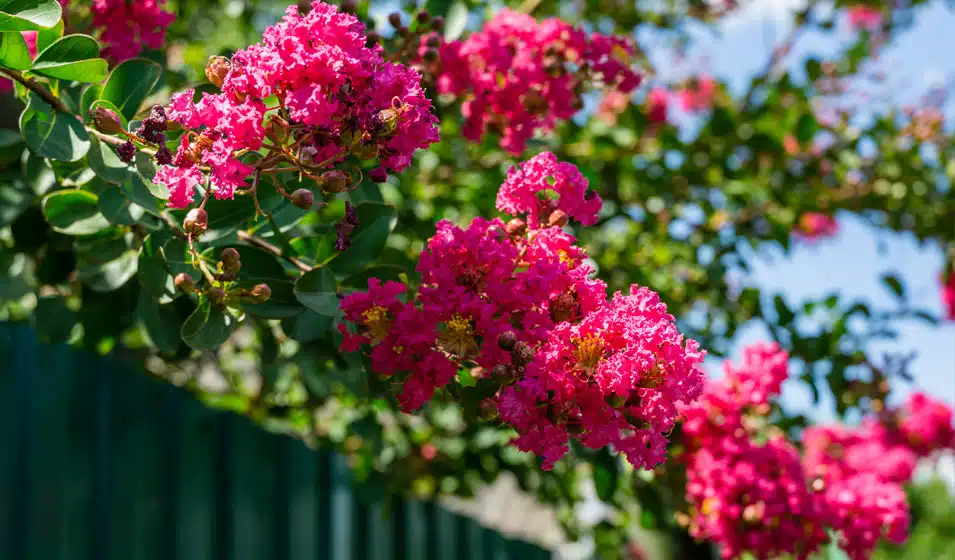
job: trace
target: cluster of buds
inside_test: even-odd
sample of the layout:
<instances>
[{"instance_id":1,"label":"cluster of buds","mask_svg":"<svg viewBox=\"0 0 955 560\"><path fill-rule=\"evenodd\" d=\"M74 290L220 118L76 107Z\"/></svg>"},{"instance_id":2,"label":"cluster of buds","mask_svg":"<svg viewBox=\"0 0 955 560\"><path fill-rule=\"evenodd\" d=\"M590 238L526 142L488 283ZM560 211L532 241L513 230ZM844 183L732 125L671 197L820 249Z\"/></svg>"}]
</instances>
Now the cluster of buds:
<instances>
[{"instance_id":1,"label":"cluster of buds","mask_svg":"<svg viewBox=\"0 0 955 560\"><path fill-rule=\"evenodd\" d=\"M231 246L222 250L214 272L207 269L204 264L200 266L206 280L206 285L201 291L192 276L185 272L177 274L174 280L175 288L183 293L202 293L212 302L217 305L227 305L233 303L263 303L269 300L271 296L271 289L266 283L257 284L250 288L244 288L236 285L242 265L239 251ZM194 255L194 257L201 260L202 256Z\"/></svg>"}]
</instances>

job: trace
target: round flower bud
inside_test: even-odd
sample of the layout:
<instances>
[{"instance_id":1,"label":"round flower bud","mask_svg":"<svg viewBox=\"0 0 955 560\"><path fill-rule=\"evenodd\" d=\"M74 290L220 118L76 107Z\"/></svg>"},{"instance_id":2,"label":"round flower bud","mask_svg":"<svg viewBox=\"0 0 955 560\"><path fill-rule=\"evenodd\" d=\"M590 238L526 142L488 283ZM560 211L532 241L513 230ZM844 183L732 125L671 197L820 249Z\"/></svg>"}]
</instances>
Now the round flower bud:
<instances>
[{"instance_id":1,"label":"round flower bud","mask_svg":"<svg viewBox=\"0 0 955 560\"><path fill-rule=\"evenodd\" d=\"M257 285L251 290L250 295L256 302L261 303L267 302L271 296L271 291L270 287L266 284L262 283Z\"/></svg>"},{"instance_id":2,"label":"round flower bud","mask_svg":"<svg viewBox=\"0 0 955 560\"><path fill-rule=\"evenodd\" d=\"M417 15L417 20L422 24L428 24L431 20L431 16L429 12L425 10L421 10Z\"/></svg>"},{"instance_id":3,"label":"round flower bud","mask_svg":"<svg viewBox=\"0 0 955 560\"><path fill-rule=\"evenodd\" d=\"M120 117L115 111L102 107L96 107L89 112L93 122L94 126L98 131L109 134L116 134L124 132L124 128Z\"/></svg>"},{"instance_id":4,"label":"round flower bud","mask_svg":"<svg viewBox=\"0 0 955 560\"><path fill-rule=\"evenodd\" d=\"M500 348L506 351L510 351L513 350L517 342L517 337L513 331L506 331L500 334L498 338L498 343Z\"/></svg>"},{"instance_id":5,"label":"round flower bud","mask_svg":"<svg viewBox=\"0 0 955 560\"><path fill-rule=\"evenodd\" d=\"M387 181L388 173L384 167L379 166L374 169L370 171L369 176L372 181L378 183L382 183Z\"/></svg>"},{"instance_id":6,"label":"round flower bud","mask_svg":"<svg viewBox=\"0 0 955 560\"><path fill-rule=\"evenodd\" d=\"M426 46L430 48L436 49L441 46L441 40L440 36L436 35L430 35L426 41Z\"/></svg>"},{"instance_id":7,"label":"round flower bud","mask_svg":"<svg viewBox=\"0 0 955 560\"><path fill-rule=\"evenodd\" d=\"M429 48L424 52L423 56L423 60L427 62L431 63L435 62L439 60L439 54L437 50L433 48Z\"/></svg>"},{"instance_id":8,"label":"round flower bud","mask_svg":"<svg viewBox=\"0 0 955 560\"><path fill-rule=\"evenodd\" d=\"M205 70L206 77L212 84L221 89L223 83L231 68L231 63L227 58L220 56L212 56L209 60Z\"/></svg>"},{"instance_id":9,"label":"round flower bud","mask_svg":"<svg viewBox=\"0 0 955 560\"><path fill-rule=\"evenodd\" d=\"M216 304L220 303L224 300L226 295L224 291L220 288L216 287L212 287L204 291L209 300Z\"/></svg>"},{"instance_id":10,"label":"round flower bud","mask_svg":"<svg viewBox=\"0 0 955 560\"><path fill-rule=\"evenodd\" d=\"M503 364L498 364L492 368L491 373L492 378L499 381L504 381L510 377L511 371L509 367Z\"/></svg>"},{"instance_id":11,"label":"round flower bud","mask_svg":"<svg viewBox=\"0 0 955 560\"><path fill-rule=\"evenodd\" d=\"M195 291L196 286L194 281L190 275L184 272L176 275L174 282L176 289L184 293L189 293Z\"/></svg>"},{"instance_id":12,"label":"round flower bud","mask_svg":"<svg viewBox=\"0 0 955 560\"><path fill-rule=\"evenodd\" d=\"M229 247L224 249L221 253L220 258L224 263L231 264L233 263L238 264L240 260L240 254L235 248Z\"/></svg>"},{"instance_id":13,"label":"round flower bud","mask_svg":"<svg viewBox=\"0 0 955 560\"><path fill-rule=\"evenodd\" d=\"M348 189L352 179L348 173L340 170L331 170L323 173L320 177L318 183L322 190L327 193L341 193Z\"/></svg>"},{"instance_id":14,"label":"round flower bud","mask_svg":"<svg viewBox=\"0 0 955 560\"><path fill-rule=\"evenodd\" d=\"M524 235L526 231L526 223L522 219L518 218L512 218L506 225L506 231L509 236L515 237Z\"/></svg>"},{"instance_id":15,"label":"round flower bud","mask_svg":"<svg viewBox=\"0 0 955 560\"><path fill-rule=\"evenodd\" d=\"M534 352L530 347L523 343L518 343L511 353L513 363L521 367L526 365L534 358Z\"/></svg>"},{"instance_id":16,"label":"round flower bud","mask_svg":"<svg viewBox=\"0 0 955 560\"><path fill-rule=\"evenodd\" d=\"M220 280L227 281L231 281L235 279L235 277L241 268L241 264L239 252L235 249L230 247L223 250L221 254L221 260L220 265L225 278L220 278Z\"/></svg>"},{"instance_id":17,"label":"round flower bud","mask_svg":"<svg viewBox=\"0 0 955 560\"><path fill-rule=\"evenodd\" d=\"M341 11L345 13L352 14L356 13L357 9L356 1L352 0L344 0L341 4Z\"/></svg>"},{"instance_id":18,"label":"round flower bud","mask_svg":"<svg viewBox=\"0 0 955 560\"><path fill-rule=\"evenodd\" d=\"M439 31L437 32L443 31L445 23L445 19L441 16L437 16L433 18L431 24L431 28L435 31Z\"/></svg>"},{"instance_id":19,"label":"round flower bud","mask_svg":"<svg viewBox=\"0 0 955 560\"><path fill-rule=\"evenodd\" d=\"M401 14L397 12L392 12L388 17L389 22L393 27L398 28L402 25L402 21Z\"/></svg>"},{"instance_id":20,"label":"round flower bud","mask_svg":"<svg viewBox=\"0 0 955 560\"><path fill-rule=\"evenodd\" d=\"M548 219L548 225L552 227L561 227L565 226L568 222L568 217L567 213L562 210L557 209L551 213Z\"/></svg>"},{"instance_id":21,"label":"round flower bud","mask_svg":"<svg viewBox=\"0 0 955 560\"><path fill-rule=\"evenodd\" d=\"M310 190L302 188L293 192L291 196L291 201L294 206L306 210L311 209L314 203L314 195Z\"/></svg>"},{"instance_id":22,"label":"round flower bud","mask_svg":"<svg viewBox=\"0 0 955 560\"><path fill-rule=\"evenodd\" d=\"M208 224L208 216L205 210L198 208L194 208L188 212L183 223L183 229L187 235L199 235L206 231Z\"/></svg>"}]
</instances>

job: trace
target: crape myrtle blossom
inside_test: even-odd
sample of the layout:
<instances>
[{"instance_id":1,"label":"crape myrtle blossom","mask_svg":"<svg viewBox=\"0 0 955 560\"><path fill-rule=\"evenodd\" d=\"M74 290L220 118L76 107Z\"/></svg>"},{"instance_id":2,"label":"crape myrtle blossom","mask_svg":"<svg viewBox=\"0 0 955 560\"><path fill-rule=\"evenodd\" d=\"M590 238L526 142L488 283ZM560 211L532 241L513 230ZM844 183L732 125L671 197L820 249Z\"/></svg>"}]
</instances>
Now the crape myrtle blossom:
<instances>
[{"instance_id":1,"label":"crape myrtle blossom","mask_svg":"<svg viewBox=\"0 0 955 560\"><path fill-rule=\"evenodd\" d=\"M741 365L724 364L724 379L708 383L699 401L683 408L682 431L687 452L682 458L687 467L687 500L691 510L686 519L692 536L717 542L724 558L738 558L747 552L762 560L788 554L805 559L827 541L826 528L835 532L841 549L853 560L868 559L880 539L900 544L908 534L909 514L903 484L911 480L918 459L940 449L955 446L951 408L915 392L902 407L866 418L857 428L838 425L806 427L802 436L803 454L766 420L788 372L786 354L776 344L746 347Z\"/></svg>"},{"instance_id":2,"label":"crape myrtle blossom","mask_svg":"<svg viewBox=\"0 0 955 560\"><path fill-rule=\"evenodd\" d=\"M835 236L838 231L838 222L832 217L826 214L818 212L808 212L801 215L793 232L797 238L806 242L812 242Z\"/></svg>"},{"instance_id":3,"label":"crape myrtle blossom","mask_svg":"<svg viewBox=\"0 0 955 560\"><path fill-rule=\"evenodd\" d=\"M343 351L368 351L374 374L400 384L399 402L407 412L421 407L463 367L494 388L481 404L517 430L516 447L542 456L546 470L566 453L571 438L592 449L612 445L638 468L648 468L664 461L668 434L673 427L678 404L692 401L700 393L703 378L700 367L704 354L693 340L684 340L657 294L644 287L633 286L629 293L607 297L605 284L593 277L594 270L585 263L585 252L562 227L569 219L593 224L601 204L577 169L546 152L511 170L498 196L498 207L516 217L510 220L477 218L465 229L440 221L417 266L422 281L417 293L406 296L406 285L370 279L368 290L347 295L340 303L347 323L341 326ZM537 194L550 188L559 196L540 204Z\"/></svg>"},{"instance_id":4,"label":"crape myrtle blossom","mask_svg":"<svg viewBox=\"0 0 955 560\"><path fill-rule=\"evenodd\" d=\"M876 31L881 27L883 20L883 12L876 7L865 5L850 6L846 11L847 18L850 28L854 30L861 30Z\"/></svg>"},{"instance_id":5,"label":"crape myrtle blossom","mask_svg":"<svg viewBox=\"0 0 955 560\"><path fill-rule=\"evenodd\" d=\"M634 49L632 42L624 38L587 32L555 17L538 21L531 16L503 8L480 30L464 40L441 44L439 50L441 70L437 83L439 93L456 95L463 99L462 112L465 119L463 135L473 141L480 141L489 130L501 135L500 147L513 154L521 154L536 131L549 132L561 121L571 118L582 107L581 94L589 84L597 82L614 89L621 94L629 94L640 84L640 76L629 65ZM423 38L423 53L428 38Z\"/></svg>"},{"instance_id":6,"label":"crape myrtle blossom","mask_svg":"<svg viewBox=\"0 0 955 560\"><path fill-rule=\"evenodd\" d=\"M175 20L175 14L165 9L167 0L92 0L91 10L93 27L101 31L100 39L106 44L103 55L115 61L121 61L136 57L144 48L159 49L164 45L166 28ZM65 0L59 0L65 5Z\"/></svg>"},{"instance_id":7,"label":"crape myrtle blossom","mask_svg":"<svg viewBox=\"0 0 955 560\"><path fill-rule=\"evenodd\" d=\"M955 321L955 266L949 265L946 271L941 274L941 298L943 306L944 318L950 321Z\"/></svg>"},{"instance_id":8,"label":"crape myrtle blossom","mask_svg":"<svg viewBox=\"0 0 955 560\"><path fill-rule=\"evenodd\" d=\"M438 140L435 116L414 69L384 60L381 45L366 46L365 26L353 15L339 12L337 7L315 1L307 14L300 14L298 6L290 6L283 20L265 30L262 42L235 53L231 60L214 57L207 68L207 77L223 91L217 94L204 93L198 100L192 90L175 95L167 109L168 118L186 130L171 166L159 170L155 180L170 187L170 206L181 208L191 203L198 170L207 171L214 195L226 200L247 185L253 173L284 163L317 182L324 192L341 192L352 177L338 170L335 181L329 179L328 170L349 156L380 163L372 175L380 180L389 171L400 171L410 165L413 152ZM245 159L240 154L258 151L265 145L271 151L262 159ZM265 100L275 95L278 106L267 106Z\"/></svg>"}]
</instances>

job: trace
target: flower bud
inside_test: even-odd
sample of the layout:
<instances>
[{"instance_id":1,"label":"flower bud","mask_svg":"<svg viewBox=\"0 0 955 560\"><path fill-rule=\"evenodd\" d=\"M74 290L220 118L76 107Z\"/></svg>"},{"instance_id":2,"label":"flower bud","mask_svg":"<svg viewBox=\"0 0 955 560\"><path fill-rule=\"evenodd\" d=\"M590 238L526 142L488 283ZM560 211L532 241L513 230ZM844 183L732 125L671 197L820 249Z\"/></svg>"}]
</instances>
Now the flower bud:
<instances>
[{"instance_id":1,"label":"flower bud","mask_svg":"<svg viewBox=\"0 0 955 560\"><path fill-rule=\"evenodd\" d=\"M499 335L498 340L498 344L500 348L506 351L510 351L513 350L517 342L516 334L512 331L505 331Z\"/></svg>"},{"instance_id":2,"label":"flower bud","mask_svg":"<svg viewBox=\"0 0 955 560\"><path fill-rule=\"evenodd\" d=\"M223 250L221 254L221 258L219 266L223 274L221 275L220 280L225 281L234 281L241 267L241 264L239 252L235 249L230 247Z\"/></svg>"},{"instance_id":3,"label":"flower bud","mask_svg":"<svg viewBox=\"0 0 955 560\"><path fill-rule=\"evenodd\" d=\"M194 208L188 212L183 223L183 229L188 236L199 235L205 232L208 226L208 216L205 210L200 208Z\"/></svg>"},{"instance_id":4,"label":"flower bud","mask_svg":"<svg viewBox=\"0 0 955 560\"><path fill-rule=\"evenodd\" d=\"M116 134L124 132L124 128L120 117L115 111L102 107L97 107L90 110L89 114L92 119L94 126L98 131L109 134Z\"/></svg>"},{"instance_id":5,"label":"flower bud","mask_svg":"<svg viewBox=\"0 0 955 560\"><path fill-rule=\"evenodd\" d=\"M441 37L435 34L431 34L426 41L426 46L433 49L438 49L441 45Z\"/></svg>"},{"instance_id":6,"label":"flower bud","mask_svg":"<svg viewBox=\"0 0 955 560\"><path fill-rule=\"evenodd\" d=\"M445 21L442 16L437 16L432 19L431 26L432 30L440 32L444 30Z\"/></svg>"},{"instance_id":7,"label":"flower bud","mask_svg":"<svg viewBox=\"0 0 955 560\"><path fill-rule=\"evenodd\" d=\"M410 28L407 26L401 25L403 26L398 27L397 30L397 35L401 37L406 38L410 35Z\"/></svg>"},{"instance_id":8,"label":"flower bud","mask_svg":"<svg viewBox=\"0 0 955 560\"><path fill-rule=\"evenodd\" d=\"M212 84L221 89L223 83L231 68L231 63L227 58L220 56L212 56L209 60L205 70L206 77Z\"/></svg>"},{"instance_id":9,"label":"flower bud","mask_svg":"<svg viewBox=\"0 0 955 560\"><path fill-rule=\"evenodd\" d=\"M526 231L526 223L519 218L512 218L506 225L505 229L508 235L514 237L518 237L524 235Z\"/></svg>"},{"instance_id":10,"label":"flower bud","mask_svg":"<svg viewBox=\"0 0 955 560\"><path fill-rule=\"evenodd\" d=\"M388 17L389 22L393 27L398 28L402 25L402 21L401 14L397 12L392 12Z\"/></svg>"},{"instance_id":11,"label":"flower bud","mask_svg":"<svg viewBox=\"0 0 955 560\"><path fill-rule=\"evenodd\" d=\"M424 52L423 56L423 60L427 62L432 63L439 61L439 52L433 48L429 48Z\"/></svg>"},{"instance_id":12,"label":"flower bud","mask_svg":"<svg viewBox=\"0 0 955 560\"><path fill-rule=\"evenodd\" d=\"M208 299L214 303L218 304L224 301L226 295L224 290L220 288L216 287L211 287L206 290L205 293Z\"/></svg>"},{"instance_id":13,"label":"flower bud","mask_svg":"<svg viewBox=\"0 0 955 560\"><path fill-rule=\"evenodd\" d=\"M431 21L431 17L430 13L426 10L420 10L417 15L417 21L423 24L427 24Z\"/></svg>"},{"instance_id":14,"label":"flower bud","mask_svg":"<svg viewBox=\"0 0 955 560\"><path fill-rule=\"evenodd\" d=\"M271 291L270 287L266 284L262 283L254 286L249 295L258 303L262 303L266 302L270 299L271 295Z\"/></svg>"},{"instance_id":15,"label":"flower bud","mask_svg":"<svg viewBox=\"0 0 955 560\"><path fill-rule=\"evenodd\" d=\"M482 419L487 420L494 420L498 418L499 412L496 406L490 400L482 401L479 407L479 413Z\"/></svg>"},{"instance_id":16,"label":"flower bud","mask_svg":"<svg viewBox=\"0 0 955 560\"><path fill-rule=\"evenodd\" d=\"M379 111L376 116L376 120L380 124L382 133L386 135L392 133L397 127L399 116L398 111L392 108Z\"/></svg>"},{"instance_id":17,"label":"flower bud","mask_svg":"<svg viewBox=\"0 0 955 560\"><path fill-rule=\"evenodd\" d=\"M216 279L220 282L231 282L237 280L238 276L236 272L227 271L216 275Z\"/></svg>"},{"instance_id":18,"label":"flower bud","mask_svg":"<svg viewBox=\"0 0 955 560\"><path fill-rule=\"evenodd\" d=\"M380 166L370 171L369 176L372 181L378 183L382 183L387 181L388 174L385 168Z\"/></svg>"},{"instance_id":19,"label":"flower bud","mask_svg":"<svg viewBox=\"0 0 955 560\"><path fill-rule=\"evenodd\" d=\"M354 14L357 10L357 6L355 0L344 0L341 4L341 10L343 13Z\"/></svg>"},{"instance_id":20,"label":"flower bud","mask_svg":"<svg viewBox=\"0 0 955 560\"><path fill-rule=\"evenodd\" d=\"M176 275L174 283L176 289L183 293L189 293L195 291L196 286L194 281L190 275L184 272Z\"/></svg>"},{"instance_id":21,"label":"flower bud","mask_svg":"<svg viewBox=\"0 0 955 560\"><path fill-rule=\"evenodd\" d=\"M223 263L230 264L238 264L240 260L240 254L235 248L229 247L222 250L220 257Z\"/></svg>"},{"instance_id":22,"label":"flower bud","mask_svg":"<svg viewBox=\"0 0 955 560\"><path fill-rule=\"evenodd\" d=\"M494 380L500 381L504 381L510 378L511 371L509 367L503 364L498 364L491 369L491 375Z\"/></svg>"},{"instance_id":23,"label":"flower bud","mask_svg":"<svg viewBox=\"0 0 955 560\"><path fill-rule=\"evenodd\" d=\"M323 192L330 193L341 193L348 189L352 179L348 173L340 170L331 170L323 173L320 177L318 183Z\"/></svg>"},{"instance_id":24,"label":"flower bud","mask_svg":"<svg viewBox=\"0 0 955 560\"><path fill-rule=\"evenodd\" d=\"M291 196L291 201L294 206L306 210L311 209L314 203L314 195L310 190L303 188L294 191Z\"/></svg>"},{"instance_id":25,"label":"flower bud","mask_svg":"<svg viewBox=\"0 0 955 560\"><path fill-rule=\"evenodd\" d=\"M523 343L518 343L511 353L514 364L518 366L525 366L534 358L534 351L527 345Z\"/></svg>"},{"instance_id":26,"label":"flower bud","mask_svg":"<svg viewBox=\"0 0 955 560\"><path fill-rule=\"evenodd\" d=\"M551 213L548 219L548 226L555 227L561 227L565 226L568 222L568 215L562 210L557 209Z\"/></svg>"}]
</instances>

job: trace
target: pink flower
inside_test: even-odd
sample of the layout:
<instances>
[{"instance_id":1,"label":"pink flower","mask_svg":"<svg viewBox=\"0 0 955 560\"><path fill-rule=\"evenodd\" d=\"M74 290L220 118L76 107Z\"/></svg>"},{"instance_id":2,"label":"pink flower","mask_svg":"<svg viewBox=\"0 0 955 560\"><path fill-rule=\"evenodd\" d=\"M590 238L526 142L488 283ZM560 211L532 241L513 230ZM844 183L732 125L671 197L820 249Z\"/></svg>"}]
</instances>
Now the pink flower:
<instances>
[{"instance_id":1,"label":"pink flower","mask_svg":"<svg viewBox=\"0 0 955 560\"><path fill-rule=\"evenodd\" d=\"M921 456L926 456L939 449L955 449L955 428L953 428L953 411L951 407L920 392L915 392L910 395L904 406L898 411L900 419L898 428L903 435L905 443Z\"/></svg>"},{"instance_id":2,"label":"pink flower","mask_svg":"<svg viewBox=\"0 0 955 560\"><path fill-rule=\"evenodd\" d=\"M170 193L169 206L173 208L185 208L192 200L194 196L194 189L203 179L202 173L197 166L193 165L179 167L171 166L161 166L153 179L154 183L166 185Z\"/></svg>"},{"instance_id":3,"label":"pink flower","mask_svg":"<svg viewBox=\"0 0 955 560\"><path fill-rule=\"evenodd\" d=\"M683 110L689 112L701 112L709 109L712 105L715 97L717 84L714 79L705 75L703 75L692 80L675 94L680 103Z\"/></svg>"},{"instance_id":4,"label":"pink flower","mask_svg":"<svg viewBox=\"0 0 955 560\"><path fill-rule=\"evenodd\" d=\"M794 234L801 240L810 242L835 236L838 231L838 224L835 219L828 215L816 212L810 212L800 215Z\"/></svg>"},{"instance_id":5,"label":"pink flower","mask_svg":"<svg viewBox=\"0 0 955 560\"><path fill-rule=\"evenodd\" d=\"M662 123L667 121L670 92L664 88L658 87L654 87L650 92L647 99L647 116L650 122L654 124Z\"/></svg>"},{"instance_id":6,"label":"pink flower","mask_svg":"<svg viewBox=\"0 0 955 560\"><path fill-rule=\"evenodd\" d=\"M166 28L175 20L175 14L164 10L166 0L137 0L130 2L126 0L92 0L93 26L101 30L100 39L107 45L103 52L104 56L117 61L122 61L136 56L145 48L158 49L163 46Z\"/></svg>"},{"instance_id":7,"label":"pink flower","mask_svg":"<svg viewBox=\"0 0 955 560\"><path fill-rule=\"evenodd\" d=\"M942 282L941 295L946 320L955 321L955 267L952 267L947 274L943 274Z\"/></svg>"},{"instance_id":8,"label":"pink flower","mask_svg":"<svg viewBox=\"0 0 955 560\"><path fill-rule=\"evenodd\" d=\"M610 90L604 96L597 110L597 117L611 125L615 124L619 115L623 113L630 104L630 95L624 93L618 90Z\"/></svg>"},{"instance_id":9,"label":"pink flower","mask_svg":"<svg viewBox=\"0 0 955 560\"><path fill-rule=\"evenodd\" d=\"M881 27L883 19L882 11L877 8L865 5L858 5L847 8L847 14L850 27L854 30L859 30L864 29L870 31L876 31Z\"/></svg>"},{"instance_id":10,"label":"pink flower","mask_svg":"<svg viewBox=\"0 0 955 560\"><path fill-rule=\"evenodd\" d=\"M586 83L585 75L594 75L605 85L627 95L639 85L640 76L631 69L629 60L633 50L632 43L621 38L587 33L559 19L551 18L539 22L528 15L503 8L482 29L463 41L443 44L440 48L442 72L438 79L438 91L468 98L462 103L462 113L465 118L464 136L478 142L488 130L499 133L501 147L513 154L520 154L537 131L548 132L559 122L573 116L580 107L580 91Z\"/></svg>"},{"instance_id":11,"label":"pink flower","mask_svg":"<svg viewBox=\"0 0 955 560\"><path fill-rule=\"evenodd\" d=\"M536 227L540 224L546 224L553 212L560 211L586 225L593 225L602 206L602 201L596 193L588 190L588 182L574 165L559 161L551 152L543 152L517 167L512 167L508 172L506 181L499 190L497 197L497 208L502 211L514 215L528 214L527 220L530 227ZM557 194L558 199L540 198L539 194L545 191L551 191Z\"/></svg>"}]
</instances>

